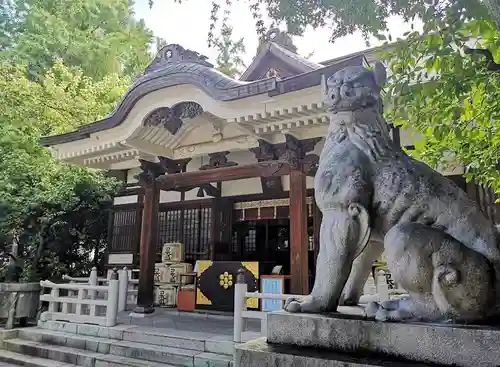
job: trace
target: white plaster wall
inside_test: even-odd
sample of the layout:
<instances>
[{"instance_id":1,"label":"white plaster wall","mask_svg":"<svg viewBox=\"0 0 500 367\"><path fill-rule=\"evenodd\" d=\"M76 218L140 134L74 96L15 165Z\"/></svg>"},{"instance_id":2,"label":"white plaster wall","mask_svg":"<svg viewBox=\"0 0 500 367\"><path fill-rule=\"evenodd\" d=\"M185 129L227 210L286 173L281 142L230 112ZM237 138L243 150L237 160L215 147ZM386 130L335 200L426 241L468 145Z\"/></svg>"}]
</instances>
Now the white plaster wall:
<instances>
[{"instance_id":1,"label":"white plaster wall","mask_svg":"<svg viewBox=\"0 0 500 367\"><path fill-rule=\"evenodd\" d=\"M189 172L199 171L199 168L203 165L208 164L209 160L209 156L203 156L199 157L195 157L191 159L186 168L186 171ZM198 189L194 189L185 193L185 199L186 201L191 200L197 200L206 198L210 198L212 197L205 194L205 196L201 198L197 197ZM216 186L215 182L212 186Z\"/></svg>"},{"instance_id":2,"label":"white plaster wall","mask_svg":"<svg viewBox=\"0 0 500 367\"><path fill-rule=\"evenodd\" d=\"M139 166L139 161L135 159L130 159L132 160L128 160L120 162L112 163L109 168L111 170L120 170L131 169L135 168Z\"/></svg>"},{"instance_id":3,"label":"white plaster wall","mask_svg":"<svg viewBox=\"0 0 500 367\"><path fill-rule=\"evenodd\" d=\"M120 205L136 203L138 202L138 195L130 195L128 196L123 196L115 197L113 203L115 205Z\"/></svg>"},{"instance_id":4,"label":"white plaster wall","mask_svg":"<svg viewBox=\"0 0 500 367\"><path fill-rule=\"evenodd\" d=\"M139 174L141 171L139 167L137 167L130 169L127 173L127 183L137 183L138 181L135 176Z\"/></svg>"},{"instance_id":5,"label":"white plaster wall","mask_svg":"<svg viewBox=\"0 0 500 367\"><path fill-rule=\"evenodd\" d=\"M259 177L247 179L222 182L222 196L231 196L251 194L258 194L262 193L262 186L261 181ZM257 160L252 152L246 151L237 151L235 152L231 152L228 156L228 160L236 162L239 165L245 165L257 163Z\"/></svg>"},{"instance_id":6,"label":"white plaster wall","mask_svg":"<svg viewBox=\"0 0 500 367\"><path fill-rule=\"evenodd\" d=\"M181 200L181 194L180 192L172 191L160 191L160 195L159 202L162 203L172 202L176 202Z\"/></svg>"}]
</instances>

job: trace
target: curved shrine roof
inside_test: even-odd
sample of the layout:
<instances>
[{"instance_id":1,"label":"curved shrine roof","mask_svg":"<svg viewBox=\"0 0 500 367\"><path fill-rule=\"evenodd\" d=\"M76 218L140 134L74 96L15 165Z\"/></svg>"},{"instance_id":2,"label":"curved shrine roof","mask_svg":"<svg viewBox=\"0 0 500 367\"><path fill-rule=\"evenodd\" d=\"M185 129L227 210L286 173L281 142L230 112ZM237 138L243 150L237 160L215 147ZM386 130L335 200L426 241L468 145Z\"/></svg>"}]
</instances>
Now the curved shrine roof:
<instances>
[{"instance_id":1,"label":"curved shrine roof","mask_svg":"<svg viewBox=\"0 0 500 367\"><path fill-rule=\"evenodd\" d=\"M214 99L221 101L230 101L267 93L270 97L320 85L322 75L330 75L349 65L362 65L364 58L362 54L356 55L329 66L309 65L313 70L281 80L270 78L249 82L233 79L214 69L213 65L207 61L207 57L176 44L171 44L161 49L156 57L141 76L136 79L110 116L99 121L83 126L76 131L64 134L41 138L42 145L47 146L66 143L87 138L93 133L113 128L120 125L137 102L143 97L152 92L177 85L190 84L202 90Z\"/></svg>"}]
</instances>

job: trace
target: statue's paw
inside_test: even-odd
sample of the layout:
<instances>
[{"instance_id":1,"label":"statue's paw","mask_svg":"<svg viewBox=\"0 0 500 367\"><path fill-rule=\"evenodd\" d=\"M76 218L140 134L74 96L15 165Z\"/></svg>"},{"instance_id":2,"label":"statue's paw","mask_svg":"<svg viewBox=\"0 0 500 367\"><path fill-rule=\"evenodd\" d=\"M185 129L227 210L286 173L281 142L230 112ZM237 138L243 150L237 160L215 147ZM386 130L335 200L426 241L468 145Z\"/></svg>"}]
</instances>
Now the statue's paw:
<instances>
[{"instance_id":1,"label":"statue's paw","mask_svg":"<svg viewBox=\"0 0 500 367\"><path fill-rule=\"evenodd\" d=\"M318 313L324 311L321 303L311 296L293 296L287 298L285 304L284 308L287 312L296 313L302 312L305 313Z\"/></svg>"},{"instance_id":2,"label":"statue's paw","mask_svg":"<svg viewBox=\"0 0 500 367\"><path fill-rule=\"evenodd\" d=\"M371 319L375 319L377 313L379 309L380 308L381 308L380 304L377 302L373 301L371 302L370 302L366 305L365 310L366 317Z\"/></svg>"},{"instance_id":3,"label":"statue's paw","mask_svg":"<svg viewBox=\"0 0 500 367\"><path fill-rule=\"evenodd\" d=\"M408 320L413 318L412 315L404 310L400 309L390 310L380 307L375 316L375 320L380 321L403 321Z\"/></svg>"},{"instance_id":4,"label":"statue's paw","mask_svg":"<svg viewBox=\"0 0 500 367\"><path fill-rule=\"evenodd\" d=\"M359 303L359 296L351 295L345 294L347 293L342 293L341 297L339 301L339 306L357 306Z\"/></svg>"},{"instance_id":5,"label":"statue's paw","mask_svg":"<svg viewBox=\"0 0 500 367\"><path fill-rule=\"evenodd\" d=\"M392 300L386 301L380 303L376 302L371 302L366 305L365 311L367 318L374 319L378 321L401 321L408 320L413 318L413 313L406 309L403 304L398 301L400 300Z\"/></svg>"}]
</instances>

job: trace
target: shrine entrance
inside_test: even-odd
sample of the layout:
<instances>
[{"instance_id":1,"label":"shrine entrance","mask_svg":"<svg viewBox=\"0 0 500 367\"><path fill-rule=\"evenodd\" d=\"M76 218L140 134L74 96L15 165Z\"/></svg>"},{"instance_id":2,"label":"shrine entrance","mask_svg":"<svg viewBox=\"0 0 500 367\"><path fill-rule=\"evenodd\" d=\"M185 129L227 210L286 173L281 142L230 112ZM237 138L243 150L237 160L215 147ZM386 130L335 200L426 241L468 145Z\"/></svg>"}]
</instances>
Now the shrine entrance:
<instances>
[{"instance_id":1,"label":"shrine entrance","mask_svg":"<svg viewBox=\"0 0 500 367\"><path fill-rule=\"evenodd\" d=\"M265 220L243 221L238 222L233 225L233 249L235 256L235 260L242 261L258 261L264 274L270 274L274 266L281 266L282 274L290 274L290 228L289 219L263 219Z\"/></svg>"},{"instance_id":2,"label":"shrine entrance","mask_svg":"<svg viewBox=\"0 0 500 367\"><path fill-rule=\"evenodd\" d=\"M280 274L292 274L291 261L291 233L290 220L288 216L287 210L284 217L280 218L240 220L233 223L232 242L232 259L235 261L259 261L262 274L272 274L277 266ZM307 231L308 255L308 277L309 289L311 289L314 281L317 252L319 248L318 237L318 231L315 234L315 217L312 215L314 210L310 199L308 206ZM290 293L290 289L289 281L285 281L285 286L286 292ZM317 228L320 225L319 218L316 221Z\"/></svg>"}]
</instances>

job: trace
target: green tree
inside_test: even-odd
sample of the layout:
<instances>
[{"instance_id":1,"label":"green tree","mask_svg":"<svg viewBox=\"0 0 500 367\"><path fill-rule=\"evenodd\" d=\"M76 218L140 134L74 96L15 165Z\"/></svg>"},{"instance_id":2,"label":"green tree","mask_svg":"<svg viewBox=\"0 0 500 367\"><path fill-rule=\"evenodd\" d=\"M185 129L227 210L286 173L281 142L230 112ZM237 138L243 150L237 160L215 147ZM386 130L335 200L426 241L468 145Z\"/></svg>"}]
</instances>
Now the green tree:
<instances>
[{"instance_id":1,"label":"green tree","mask_svg":"<svg viewBox=\"0 0 500 367\"><path fill-rule=\"evenodd\" d=\"M290 34L301 35L309 25L314 28L327 26L332 29L332 40L359 31L364 35L376 34L387 29L387 23L389 16L401 16L407 21L412 21L425 15L431 18L441 18L449 8L461 9L468 19L492 15L495 20L500 19L500 0L383 0L379 1L371 0L335 0L315 1L293 0L248 0L250 10L255 20L256 29L259 34L264 34L265 28L262 19L263 11L276 23L285 23ZM219 12L224 9L224 15L223 19L227 19L233 2L243 0L213 0L210 17L212 24L210 28L211 33L215 28L215 24L219 19ZM183 0L170 0L181 4ZM153 7L153 1L149 3Z\"/></svg>"},{"instance_id":2,"label":"green tree","mask_svg":"<svg viewBox=\"0 0 500 367\"><path fill-rule=\"evenodd\" d=\"M243 73L245 66L242 56L245 52L244 38L240 38L236 42L233 38L233 28L225 23L221 26L221 31L219 36L213 39L213 47L217 50L218 54L216 60L216 68L221 72L233 78L237 78Z\"/></svg>"},{"instance_id":3,"label":"green tree","mask_svg":"<svg viewBox=\"0 0 500 367\"><path fill-rule=\"evenodd\" d=\"M445 165L452 161L457 161L466 167L466 178L474 180L500 193L500 74L489 71L486 61L463 54L471 43L471 36L481 41L475 41L475 47L485 47L491 50L496 57L500 56L500 35L493 21L481 19L457 24L455 15L451 14L433 29L440 30L422 35L416 32L410 33L405 41L396 43L386 57L390 62L390 69L393 75L387 88L389 102L388 116L395 124L413 128L421 134L417 145L416 156L434 166Z\"/></svg>"},{"instance_id":4,"label":"green tree","mask_svg":"<svg viewBox=\"0 0 500 367\"><path fill-rule=\"evenodd\" d=\"M152 40L152 34L145 26L143 20L136 20L132 11L133 2L126 0L7 0L0 3L0 48L4 57L28 65L30 74L35 78L41 76L52 67L57 60L62 60L65 65L80 68L85 76L100 79L111 73L116 73L134 76L145 68L150 60L149 47Z\"/></svg>"},{"instance_id":5,"label":"green tree","mask_svg":"<svg viewBox=\"0 0 500 367\"><path fill-rule=\"evenodd\" d=\"M328 26L332 28L332 40L359 31L366 37L373 34L383 40L389 17L395 15L403 17L407 22L420 22L423 26L421 31L408 32L405 37L386 49L382 56L387 60L390 66L391 76L387 89L387 116L397 124L412 128L422 134L415 155L434 166L445 165L452 160L466 166L466 178L474 180L500 193L500 125L499 121L500 107L500 93L499 74L491 71L493 63L463 54L467 46L489 49L495 60L500 61L500 33L495 22L500 19L500 2L496 0L398 0L394 1L352 0L307 1L299 0L251 0L250 4L256 23L256 31L262 35L265 29L260 13L265 10L274 22L286 24L290 34L301 35L307 26L317 27ZM218 10L226 6L226 13L230 11L231 1L225 5L215 0L211 17L212 23L216 24ZM388 36L387 43L394 41Z\"/></svg>"},{"instance_id":6,"label":"green tree","mask_svg":"<svg viewBox=\"0 0 500 367\"><path fill-rule=\"evenodd\" d=\"M0 66L0 92L3 103L0 107L0 205L0 243L6 245L14 235L20 241L22 257L33 260L25 265L25 277L32 279L36 277L55 277L69 271L75 273L88 271L91 266L100 263L107 238L107 212L112 204L112 198L118 188L117 182L104 176L102 172L68 165L54 160L48 151L39 144L40 135L65 132L109 114L130 83L129 79L111 75L98 82L82 75L81 71L68 68L58 61L38 82L28 80L25 67L3 62Z\"/></svg>"},{"instance_id":7,"label":"green tree","mask_svg":"<svg viewBox=\"0 0 500 367\"><path fill-rule=\"evenodd\" d=\"M109 74L97 82L83 74L82 70L67 67L60 61L56 61L53 67L45 73L39 81L32 81L25 77L26 68L7 62L0 63L0 97L4 103L0 110L0 120L5 121L22 129L35 129L39 135L58 134L74 130L78 127L106 116L115 106L117 102L125 93L131 83L131 78L125 76L121 77L117 74Z\"/></svg>"}]
</instances>

